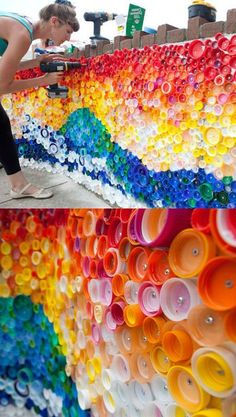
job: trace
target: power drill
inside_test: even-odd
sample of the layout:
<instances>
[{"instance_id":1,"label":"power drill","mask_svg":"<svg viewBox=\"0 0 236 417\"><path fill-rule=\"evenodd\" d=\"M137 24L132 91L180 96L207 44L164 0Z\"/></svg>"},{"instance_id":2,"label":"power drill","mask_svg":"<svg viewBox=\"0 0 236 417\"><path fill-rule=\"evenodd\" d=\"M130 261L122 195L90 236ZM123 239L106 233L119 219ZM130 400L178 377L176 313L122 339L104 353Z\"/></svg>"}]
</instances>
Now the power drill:
<instances>
[{"instance_id":1,"label":"power drill","mask_svg":"<svg viewBox=\"0 0 236 417\"><path fill-rule=\"evenodd\" d=\"M40 68L42 72L47 73L66 71L74 69L81 68L82 67L81 63L75 62L53 61L55 62L41 62L40 64ZM47 87L48 95L49 98L67 98L69 89L65 86L59 86L58 84L54 84Z\"/></svg>"},{"instance_id":2,"label":"power drill","mask_svg":"<svg viewBox=\"0 0 236 417\"><path fill-rule=\"evenodd\" d=\"M85 21L89 21L94 22L94 35L90 37L92 44L96 45L96 41L105 40L110 40L107 38L105 38L100 35L101 27L103 23L112 20L114 20L117 15L118 14L110 13L111 14L104 12L85 12L84 17Z\"/></svg>"},{"instance_id":3,"label":"power drill","mask_svg":"<svg viewBox=\"0 0 236 417\"><path fill-rule=\"evenodd\" d=\"M199 16L205 19L210 22L215 22L216 20L216 13L217 11L215 7L209 3L204 0L193 0L192 5L188 7L189 15L189 19Z\"/></svg>"}]
</instances>

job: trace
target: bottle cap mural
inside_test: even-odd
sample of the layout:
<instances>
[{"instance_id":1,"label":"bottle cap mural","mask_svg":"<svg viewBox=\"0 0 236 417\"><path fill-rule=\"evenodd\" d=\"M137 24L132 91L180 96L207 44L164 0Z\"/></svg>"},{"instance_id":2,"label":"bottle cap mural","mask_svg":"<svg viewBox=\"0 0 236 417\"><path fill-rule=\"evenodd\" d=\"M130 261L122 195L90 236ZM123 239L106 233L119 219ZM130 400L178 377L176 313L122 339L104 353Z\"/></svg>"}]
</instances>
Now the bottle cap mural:
<instances>
[{"instance_id":1,"label":"bottle cap mural","mask_svg":"<svg viewBox=\"0 0 236 417\"><path fill-rule=\"evenodd\" d=\"M235 293L234 274L235 264L234 243L236 212L216 209L202 210L198 209L188 210L181 228L178 221L186 210L158 209L42 209L23 209L19 210L0 210L0 416L84 417L88 416L119 417L128 416L234 417L236 404L235 393L236 378Z\"/></svg>"}]
</instances>

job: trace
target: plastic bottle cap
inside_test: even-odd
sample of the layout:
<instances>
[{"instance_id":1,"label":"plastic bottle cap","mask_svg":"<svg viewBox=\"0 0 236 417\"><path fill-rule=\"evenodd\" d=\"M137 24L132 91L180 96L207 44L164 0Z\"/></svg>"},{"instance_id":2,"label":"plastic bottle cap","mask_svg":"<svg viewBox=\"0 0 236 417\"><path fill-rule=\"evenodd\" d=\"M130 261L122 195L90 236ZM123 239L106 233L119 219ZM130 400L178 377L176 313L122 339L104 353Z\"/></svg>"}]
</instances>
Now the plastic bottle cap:
<instances>
[{"instance_id":1,"label":"plastic bottle cap","mask_svg":"<svg viewBox=\"0 0 236 417\"><path fill-rule=\"evenodd\" d=\"M113 331L114 330L116 329L117 325L113 318L112 314L111 313L110 308L108 308L107 310L106 308L105 315L105 322L108 329Z\"/></svg>"},{"instance_id":2,"label":"plastic bottle cap","mask_svg":"<svg viewBox=\"0 0 236 417\"><path fill-rule=\"evenodd\" d=\"M124 290L125 284L129 279L128 275L124 274L118 274L114 276L113 275L112 284L112 288L113 292L116 296L120 296L124 295Z\"/></svg>"},{"instance_id":3,"label":"plastic bottle cap","mask_svg":"<svg viewBox=\"0 0 236 417\"><path fill-rule=\"evenodd\" d=\"M138 353L133 353L130 359L130 366L132 377L136 380L141 383L149 381L154 376L155 372L150 359L150 355L147 353L142 353L136 352Z\"/></svg>"},{"instance_id":4,"label":"plastic bottle cap","mask_svg":"<svg viewBox=\"0 0 236 417\"><path fill-rule=\"evenodd\" d=\"M221 138L221 134L220 130L213 127L211 127L207 129L204 136L205 138L206 143L211 146L217 145L220 142Z\"/></svg>"},{"instance_id":5,"label":"plastic bottle cap","mask_svg":"<svg viewBox=\"0 0 236 417\"><path fill-rule=\"evenodd\" d=\"M206 385L212 390L218 393L218 392L225 391L232 388L233 384L233 376L229 366L224 362L220 356L213 352L208 353L198 357L196 364L198 369L199 377L204 380L205 385Z\"/></svg>"},{"instance_id":6,"label":"plastic bottle cap","mask_svg":"<svg viewBox=\"0 0 236 417\"><path fill-rule=\"evenodd\" d=\"M210 309L204 305L197 305L191 309L188 315L187 321L187 325L192 338L200 345L203 346L207 345L212 346L222 343L226 338L224 326L224 317L225 315L220 312L215 311Z\"/></svg>"},{"instance_id":7,"label":"plastic bottle cap","mask_svg":"<svg viewBox=\"0 0 236 417\"><path fill-rule=\"evenodd\" d=\"M140 286L140 284L136 282L131 281L127 281L124 286L124 295L125 301L129 304L138 304L138 290Z\"/></svg>"},{"instance_id":8,"label":"plastic bottle cap","mask_svg":"<svg viewBox=\"0 0 236 417\"><path fill-rule=\"evenodd\" d=\"M96 223L97 219L93 212L94 211L87 210L87 211L84 217L83 222L83 232L85 236L90 236L94 234L95 232Z\"/></svg>"},{"instance_id":9,"label":"plastic bottle cap","mask_svg":"<svg viewBox=\"0 0 236 417\"><path fill-rule=\"evenodd\" d=\"M209 348L207 347L201 348L195 351L191 359L192 369L195 377L199 383L203 387L205 391L214 396L221 398L229 397L235 391L236 383L236 369L235 352L233 352L226 346L218 346Z\"/></svg>"},{"instance_id":10,"label":"plastic bottle cap","mask_svg":"<svg viewBox=\"0 0 236 417\"><path fill-rule=\"evenodd\" d=\"M117 301L113 303L110 308L111 314L114 321L117 325L122 325L124 322L124 314L125 302L121 301Z\"/></svg>"},{"instance_id":11,"label":"plastic bottle cap","mask_svg":"<svg viewBox=\"0 0 236 417\"><path fill-rule=\"evenodd\" d=\"M205 43L199 40L193 40L189 45L189 47L188 52L191 57L191 58L195 59L199 59L204 55L206 46L205 47Z\"/></svg>"},{"instance_id":12,"label":"plastic bottle cap","mask_svg":"<svg viewBox=\"0 0 236 417\"><path fill-rule=\"evenodd\" d=\"M160 294L160 299L161 307L165 315L171 320L176 321L180 321L186 319L191 308L200 302L200 299L197 292L197 288L194 281L188 280L183 280L179 278L171 278L163 284Z\"/></svg>"},{"instance_id":13,"label":"plastic bottle cap","mask_svg":"<svg viewBox=\"0 0 236 417\"><path fill-rule=\"evenodd\" d=\"M139 288L138 293L138 302L143 313L147 316L154 316L161 313L162 312L160 304L160 290L155 286L149 282L145 281Z\"/></svg>"},{"instance_id":14,"label":"plastic bottle cap","mask_svg":"<svg viewBox=\"0 0 236 417\"><path fill-rule=\"evenodd\" d=\"M126 264L122 262L119 253L118 249L114 248L109 248L106 252L103 261L104 268L106 272L109 276L113 276L117 274L124 273L126 270Z\"/></svg>"},{"instance_id":15,"label":"plastic bottle cap","mask_svg":"<svg viewBox=\"0 0 236 417\"><path fill-rule=\"evenodd\" d=\"M118 247L122 239L127 233L127 225L126 223L122 223L119 217L113 217L109 226L108 233L108 238L109 246Z\"/></svg>"},{"instance_id":16,"label":"plastic bottle cap","mask_svg":"<svg viewBox=\"0 0 236 417\"><path fill-rule=\"evenodd\" d=\"M112 362L112 371L114 372L116 379L122 382L127 382L130 380L131 376L128 359L124 356L120 354L119 354L115 356L114 355Z\"/></svg>"},{"instance_id":17,"label":"plastic bottle cap","mask_svg":"<svg viewBox=\"0 0 236 417\"><path fill-rule=\"evenodd\" d=\"M199 277L198 282L198 287L199 293L202 299L207 306L211 308L216 310L223 311L231 309L236 307L236 261L234 258L226 257L220 257L214 258L207 263L205 267L202 271Z\"/></svg>"},{"instance_id":18,"label":"plastic bottle cap","mask_svg":"<svg viewBox=\"0 0 236 417\"><path fill-rule=\"evenodd\" d=\"M125 237L120 241L119 246L119 253L121 258L123 262L126 262L131 251L134 246L131 244L130 240L126 237Z\"/></svg>"},{"instance_id":19,"label":"plastic bottle cap","mask_svg":"<svg viewBox=\"0 0 236 417\"><path fill-rule=\"evenodd\" d=\"M79 405L82 410L86 410L90 408L91 404L91 402L89 396L89 391L84 389L80 389L78 393L78 399Z\"/></svg>"},{"instance_id":20,"label":"plastic bottle cap","mask_svg":"<svg viewBox=\"0 0 236 417\"><path fill-rule=\"evenodd\" d=\"M107 250L108 246L108 240L107 236L103 235L102 234L99 238L98 243L98 248L97 250L98 256L101 260L103 258Z\"/></svg>"},{"instance_id":21,"label":"plastic bottle cap","mask_svg":"<svg viewBox=\"0 0 236 417\"><path fill-rule=\"evenodd\" d=\"M236 319L236 310L232 310L225 315L224 320L225 331L227 335L232 341L236 342L236 325L235 327Z\"/></svg>"},{"instance_id":22,"label":"plastic bottle cap","mask_svg":"<svg viewBox=\"0 0 236 417\"><path fill-rule=\"evenodd\" d=\"M126 326L121 326L123 327L118 327L116 333L115 331L115 336L116 342L120 352L124 355L133 351L135 343L134 344L134 339L132 329Z\"/></svg>"},{"instance_id":23,"label":"plastic bottle cap","mask_svg":"<svg viewBox=\"0 0 236 417\"><path fill-rule=\"evenodd\" d=\"M158 400L159 403L162 403L167 404L173 402L173 400L170 394L168 389L167 382L166 378L163 377L159 375L155 375L151 382L151 386L152 392L156 400Z\"/></svg>"},{"instance_id":24,"label":"plastic bottle cap","mask_svg":"<svg viewBox=\"0 0 236 417\"><path fill-rule=\"evenodd\" d=\"M143 321L145 316L141 310L139 305L137 304L133 304L131 305L127 305L124 309L124 319L126 323L129 327L135 327L141 325Z\"/></svg>"},{"instance_id":25,"label":"plastic bottle cap","mask_svg":"<svg viewBox=\"0 0 236 417\"><path fill-rule=\"evenodd\" d=\"M169 260L171 268L176 275L180 277L187 278L193 277L198 275L205 265L209 259L215 255L215 246L214 242L212 238L195 229L185 229L176 236L172 243L170 247L169 256Z\"/></svg>"},{"instance_id":26,"label":"plastic bottle cap","mask_svg":"<svg viewBox=\"0 0 236 417\"><path fill-rule=\"evenodd\" d=\"M110 391L105 391L103 395L104 404L108 412L112 413L113 415L117 408L117 405L114 397Z\"/></svg>"},{"instance_id":27,"label":"plastic bottle cap","mask_svg":"<svg viewBox=\"0 0 236 417\"><path fill-rule=\"evenodd\" d=\"M193 413L199 411L208 405L210 399L210 395L204 391L194 378L192 371L190 367L177 366L173 366L169 371L167 376L168 386L171 394L178 404L188 411Z\"/></svg>"},{"instance_id":28,"label":"plastic bottle cap","mask_svg":"<svg viewBox=\"0 0 236 417\"><path fill-rule=\"evenodd\" d=\"M128 269L128 273L131 279L135 281L139 282L143 280L147 271L148 263L148 258L150 254L150 250L139 246L132 249L129 256L127 265Z\"/></svg>"},{"instance_id":29,"label":"plastic bottle cap","mask_svg":"<svg viewBox=\"0 0 236 417\"><path fill-rule=\"evenodd\" d=\"M209 234L210 232L210 223L209 225L210 219L210 210L198 209L194 209L192 213L191 221L192 227L197 229L202 232L206 234Z\"/></svg>"},{"instance_id":30,"label":"plastic bottle cap","mask_svg":"<svg viewBox=\"0 0 236 417\"><path fill-rule=\"evenodd\" d=\"M130 242L132 245L136 245L138 243L136 237L136 232L135 221L137 213L138 210L134 210L131 215L128 222L127 229L128 238Z\"/></svg>"},{"instance_id":31,"label":"plastic bottle cap","mask_svg":"<svg viewBox=\"0 0 236 417\"><path fill-rule=\"evenodd\" d=\"M108 279L104 278L99 281L99 288L100 300L101 304L107 306L111 305L113 297L112 284L111 279Z\"/></svg>"},{"instance_id":32,"label":"plastic bottle cap","mask_svg":"<svg viewBox=\"0 0 236 417\"><path fill-rule=\"evenodd\" d=\"M162 209L164 210L156 209L141 209L137 211L135 220L136 230L137 239L139 240L140 244L151 247L168 247L175 236L182 230L190 226L191 209L186 214L186 210L178 209L173 210L169 209Z\"/></svg>"},{"instance_id":33,"label":"plastic bottle cap","mask_svg":"<svg viewBox=\"0 0 236 417\"><path fill-rule=\"evenodd\" d=\"M214 209L213 208L210 212L210 225L211 233L218 247L225 253L231 255L236 255L236 248L227 244L226 241L224 241L219 233L219 231L217 225L217 216L218 210Z\"/></svg>"},{"instance_id":34,"label":"plastic bottle cap","mask_svg":"<svg viewBox=\"0 0 236 417\"><path fill-rule=\"evenodd\" d=\"M218 210L216 214L216 225L220 236L227 244L228 245L234 247L232 248L236 248L236 222L235 224L236 210L234 209L230 210Z\"/></svg>"},{"instance_id":35,"label":"plastic bottle cap","mask_svg":"<svg viewBox=\"0 0 236 417\"><path fill-rule=\"evenodd\" d=\"M128 388L131 402L134 407L139 410L143 410L147 405L149 403L153 400L153 397L149 384L145 383L141 383L137 381L133 380L130 383Z\"/></svg>"},{"instance_id":36,"label":"plastic bottle cap","mask_svg":"<svg viewBox=\"0 0 236 417\"><path fill-rule=\"evenodd\" d=\"M174 276L174 274L170 267L167 252L163 250L158 250L158 249L153 251L149 257L148 262L148 270L145 279L148 279L156 285L161 285L169 278Z\"/></svg>"},{"instance_id":37,"label":"plastic bottle cap","mask_svg":"<svg viewBox=\"0 0 236 417\"><path fill-rule=\"evenodd\" d=\"M170 359L174 362L178 362L188 360L192 355L193 351L193 347L192 340L189 334L188 333L181 330L172 330L168 332L166 332L163 336L162 343L163 347L167 354Z\"/></svg>"},{"instance_id":38,"label":"plastic bottle cap","mask_svg":"<svg viewBox=\"0 0 236 417\"><path fill-rule=\"evenodd\" d=\"M160 343L163 333L163 327L165 323L165 319L162 317L147 317L144 319L143 326L143 330L144 334L147 338L150 343Z\"/></svg>"},{"instance_id":39,"label":"plastic bottle cap","mask_svg":"<svg viewBox=\"0 0 236 417\"><path fill-rule=\"evenodd\" d=\"M150 356L153 367L154 368L156 372L160 373L162 375L166 375L172 365L172 362L167 355L162 346L155 346L151 352Z\"/></svg>"}]
</instances>

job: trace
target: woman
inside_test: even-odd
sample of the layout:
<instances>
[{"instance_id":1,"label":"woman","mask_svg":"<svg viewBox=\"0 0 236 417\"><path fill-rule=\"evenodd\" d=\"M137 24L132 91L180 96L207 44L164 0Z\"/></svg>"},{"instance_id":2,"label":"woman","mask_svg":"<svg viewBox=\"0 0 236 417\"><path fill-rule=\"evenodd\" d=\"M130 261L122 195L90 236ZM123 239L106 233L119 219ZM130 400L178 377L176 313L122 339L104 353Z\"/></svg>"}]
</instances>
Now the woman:
<instances>
[{"instance_id":1,"label":"woman","mask_svg":"<svg viewBox=\"0 0 236 417\"><path fill-rule=\"evenodd\" d=\"M43 55L29 61L21 61L27 52L31 44L34 39L52 39L55 45L61 45L65 40L69 41L72 33L79 30L79 25L74 8L70 2L65 0L59 0L56 4L51 4L43 8L39 13L40 20L33 24L27 17L23 17L13 13L0 12L0 56L2 56L0 60L0 95L16 92L35 87L41 87L54 84L60 82L63 72L45 74L41 77L25 80L13 80L17 71L32 68L38 66L42 60L47 61L58 60L58 56L54 55ZM51 191L40 189L28 182L20 168L17 150L12 133L9 118L0 103L0 160L5 170L9 180L11 188L10 194L12 198L19 198L32 197L38 199L50 198L53 195Z\"/></svg>"}]
</instances>

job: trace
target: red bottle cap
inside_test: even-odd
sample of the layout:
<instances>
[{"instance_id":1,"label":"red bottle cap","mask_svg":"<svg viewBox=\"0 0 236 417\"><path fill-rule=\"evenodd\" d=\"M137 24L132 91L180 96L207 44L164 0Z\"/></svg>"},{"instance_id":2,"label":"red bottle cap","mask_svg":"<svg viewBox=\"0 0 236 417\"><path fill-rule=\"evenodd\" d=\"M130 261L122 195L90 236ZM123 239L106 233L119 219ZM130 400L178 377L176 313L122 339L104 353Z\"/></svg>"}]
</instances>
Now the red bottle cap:
<instances>
[{"instance_id":1,"label":"red bottle cap","mask_svg":"<svg viewBox=\"0 0 236 417\"><path fill-rule=\"evenodd\" d=\"M188 51L191 58L195 59L199 59L204 55L205 51L206 48L205 43L200 40L195 40L191 42L189 46L189 51Z\"/></svg>"}]
</instances>

